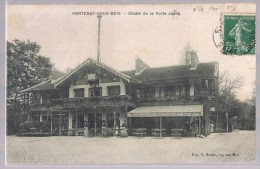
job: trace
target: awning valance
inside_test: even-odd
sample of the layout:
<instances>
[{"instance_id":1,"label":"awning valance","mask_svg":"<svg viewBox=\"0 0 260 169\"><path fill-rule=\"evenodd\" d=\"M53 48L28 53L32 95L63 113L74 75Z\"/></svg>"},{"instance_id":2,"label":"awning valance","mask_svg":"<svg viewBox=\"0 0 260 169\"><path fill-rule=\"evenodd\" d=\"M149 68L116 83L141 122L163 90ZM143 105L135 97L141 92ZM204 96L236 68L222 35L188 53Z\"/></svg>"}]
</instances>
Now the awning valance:
<instances>
[{"instance_id":1,"label":"awning valance","mask_svg":"<svg viewBox=\"0 0 260 169\"><path fill-rule=\"evenodd\" d=\"M203 116L203 105L177 105L175 106L155 106L139 107L129 112L128 112L127 116L130 117L167 117L186 116Z\"/></svg>"}]
</instances>

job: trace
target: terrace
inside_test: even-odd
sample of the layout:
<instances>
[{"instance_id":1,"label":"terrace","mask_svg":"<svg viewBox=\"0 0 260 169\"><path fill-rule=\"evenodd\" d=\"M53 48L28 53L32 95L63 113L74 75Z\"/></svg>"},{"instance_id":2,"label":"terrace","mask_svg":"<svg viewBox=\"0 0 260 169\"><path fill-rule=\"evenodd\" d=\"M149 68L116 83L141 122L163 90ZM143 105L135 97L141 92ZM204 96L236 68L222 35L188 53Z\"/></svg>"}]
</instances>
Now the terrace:
<instances>
[{"instance_id":1,"label":"terrace","mask_svg":"<svg viewBox=\"0 0 260 169\"><path fill-rule=\"evenodd\" d=\"M63 98L55 99L51 99L45 102L41 103L33 103L30 105L32 111L45 111L49 109L50 108L70 108L79 107L77 108L83 107L87 108L89 107L93 107L97 106L97 105L106 107L108 106L112 106L114 107L127 105L130 106L135 106L135 102L134 102L132 97L127 95L121 95L119 96L105 96L89 97L69 98Z\"/></svg>"}]
</instances>

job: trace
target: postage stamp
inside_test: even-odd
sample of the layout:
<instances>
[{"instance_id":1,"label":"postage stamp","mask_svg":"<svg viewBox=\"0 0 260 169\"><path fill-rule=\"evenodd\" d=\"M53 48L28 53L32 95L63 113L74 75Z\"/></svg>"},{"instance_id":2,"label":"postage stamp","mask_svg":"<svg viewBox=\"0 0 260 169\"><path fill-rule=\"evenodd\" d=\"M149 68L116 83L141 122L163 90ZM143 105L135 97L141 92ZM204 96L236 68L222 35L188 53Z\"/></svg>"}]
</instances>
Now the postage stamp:
<instances>
[{"instance_id":1,"label":"postage stamp","mask_svg":"<svg viewBox=\"0 0 260 169\"><path fill-rule=\"evenodd\" d=\"M222 28L222 50L223 54L230 55L251 55L255 54L255 16L251 14L226 14L222 15L222 24L221 22Z\"/></svg>"}]
</instances>

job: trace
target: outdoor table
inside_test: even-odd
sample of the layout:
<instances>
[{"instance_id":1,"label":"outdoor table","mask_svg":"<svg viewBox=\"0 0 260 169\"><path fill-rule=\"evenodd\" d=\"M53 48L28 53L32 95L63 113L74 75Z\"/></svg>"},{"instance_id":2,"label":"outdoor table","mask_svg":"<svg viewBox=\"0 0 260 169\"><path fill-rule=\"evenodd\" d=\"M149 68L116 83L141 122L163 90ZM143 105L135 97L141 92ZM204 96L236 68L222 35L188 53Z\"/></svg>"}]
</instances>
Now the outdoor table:
<instances>
[{"instance_id":1,"label":"outdoor table","mask_svg":"<svg viewBox=\"0 0 260 169\"><path fill-rule=\"evenodd\" d=\"M114 134L114 129L112 128L103 128L102 131L102 137L111 136L115 135Z\"/></svg>"},{"instance_id":2,"label":"outdoor table","mask_svg":"<svg viewBox=\"0 0 260 169\"><path fill-rule=\"evenodd\" d=\"M157 129L152 129L152 136L159 137L160 137L160 129L156 128ZM165 129L161 129L161 135L164 136L165 136Z\"/></svg>"},{"instance_id":3,"label":"outdoor table","mask_svg":"<svg viewBox=\"0 0 260 169\"><path fill-rule=\"evenodd\" d=\"M145 128L139 128L137 129L133 129L133 136L136 136L141 137L146 136L147 129Z\"/></svg>"},{"instance_id":4,"label":"outdoor table","mask_svg":"<svg viewBox=\"0 0 260 169\"><path fill-rule=\"evenodd\" d=\"M94 128L90 128L89 132L88 136L89 134L89 137L93 137L98 136L102 134L102 129L98 128L97 127L96 132L95 134L95 129Z\"/></svg>"},{"instance_id":5,"label":"outdoor table","mask_svg":"<svg viewBox=\"0 0 260 169\"><path fill-rule=\"evenodd\" d=\"M185 130L181 129L171 129L171 136L178 137L182 137L183 131Z\"/></svg>"}]
</instances>

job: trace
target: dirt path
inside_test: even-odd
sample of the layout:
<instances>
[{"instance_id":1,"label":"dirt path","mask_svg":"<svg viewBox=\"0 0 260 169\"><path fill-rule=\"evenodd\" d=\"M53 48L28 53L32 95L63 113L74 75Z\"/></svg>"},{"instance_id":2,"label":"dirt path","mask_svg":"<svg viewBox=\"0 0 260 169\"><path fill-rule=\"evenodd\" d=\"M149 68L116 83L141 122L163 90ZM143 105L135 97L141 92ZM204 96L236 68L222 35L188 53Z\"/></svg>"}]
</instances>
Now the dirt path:
<instances>
[{"instance_id":1,"label":"dirt path","mask_svg":"<svg viewBox=\"0 0 260 169\"><path fill-rule=\"evenodd\" d=\"M212 134L208 137L204 138L183 138L179 139L171 138L161 138L163 139L149 137L143 138L137 138L133 137L121 138L114 137L106 138L88 138L71 136L51 137L25 137L7 136L7 160L9 164L20 163L65 164L111 164L118 163L122 164L129 163L155 163L159 164L184 163L219 162L251 162L255 160L255 147L256 142L255 131L240 131L236 132L219 134Z\"/></svg>"}]
</instances>

